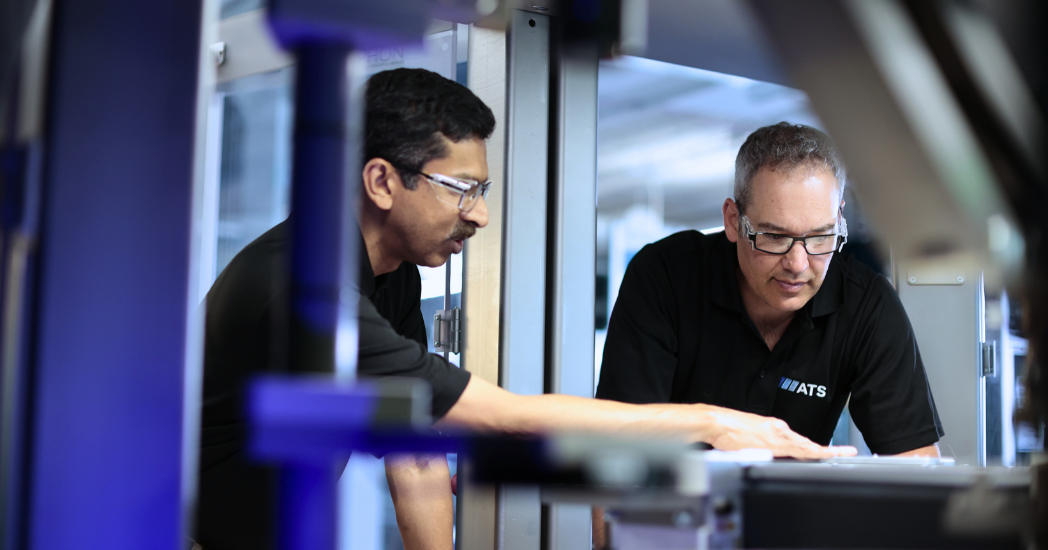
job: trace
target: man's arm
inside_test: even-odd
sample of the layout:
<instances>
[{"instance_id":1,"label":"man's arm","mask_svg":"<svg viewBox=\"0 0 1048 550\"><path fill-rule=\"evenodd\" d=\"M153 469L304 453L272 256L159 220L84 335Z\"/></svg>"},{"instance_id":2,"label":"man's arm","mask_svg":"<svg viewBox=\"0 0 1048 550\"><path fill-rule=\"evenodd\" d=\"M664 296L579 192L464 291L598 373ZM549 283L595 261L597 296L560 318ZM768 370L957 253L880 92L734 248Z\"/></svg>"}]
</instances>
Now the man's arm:
<instances>
[{"instance_id":1,"label":"man's arm","mask_svg":"<svg viewBox=\"0 0 1048 550\"><path fill-rule=\"evenodd\" d=\"M397 522L405 550L453 550L452 530L453 524L453 510L450 477L446 457L442 455L390 455L385 458L386 475L396 514Z\"/></svg>"},{"instance_id":2,"label":"man's arm","mask_svg":"<svg viewBox=\"0 0 1048 550\"><path fill-rule=\"evenodd\" d=\"M691 441L708 443L718 450L735 450L749 448L771 449L775 455L802 458L819 458L856 455L854 447L822 447L792 431L783 420L705 404L661 404L635 405L603 400L556 394L525 396L514 394L477 377L472 377L462 395L438 425L458 425L476 430L515 433L539 433L557 431L592 431L660 437L683 437Z\"/></svg>"},{"instance_id":3,"label":"man's arm","mask_svg":"<svg viewBox=\"0 0 1048 550\"><path fill-rule=\"evenodd\" d=\"M892 456L909 457L920 457L939 458L941 455L937 443L931 445L915 449Z\"/></svg>"}]
</instances>

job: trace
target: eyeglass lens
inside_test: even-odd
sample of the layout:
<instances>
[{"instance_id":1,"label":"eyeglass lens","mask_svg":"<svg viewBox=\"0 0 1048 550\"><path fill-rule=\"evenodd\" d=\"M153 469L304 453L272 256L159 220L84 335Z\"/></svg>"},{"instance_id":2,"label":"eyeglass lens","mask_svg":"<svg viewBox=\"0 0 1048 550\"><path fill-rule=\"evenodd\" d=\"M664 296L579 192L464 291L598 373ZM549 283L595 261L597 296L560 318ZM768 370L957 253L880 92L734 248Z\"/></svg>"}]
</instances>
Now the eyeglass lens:
<instances>
[{"instance_id":1,"label":"eyeglass lens","mask_svg":"<svg viewBox=\"0 0 1048 550\"><path fill-rule=\"evenodd\" d=\"M463 212L469 212L476 204L481 197L487 195L488 185L472 182L457 180L460 183L470 185L468 189L464 191L440 180L437 175L429 176L427 174L426 178L437 191L437 198L443 202L456 205Z\"/></svg>"},{"instance_id":2,"label":"eyeglass lens","mask_svg":"<svg viewBox=\"0 0 1048 550\"><path fill-rule=\"evenodd\" d=\"M755 245L758 250L779 254L788 252L794 243L794 239L789 236L765 233L756 235ZM809 254L822 254L831 252L836 249L839 237L835 235L821 235L817 236L804 237L803 242L806 249Z\"/></svg>"},{"instance_id":3,"label":"eyeglass lens","mask_svg":"<svg viewBox=\"0 0 1048 550\"><path fill-rule=\"evenodd\" d=\"M468 212L476 205L480 198L486 197L489 186L481 183L475 183L463 194L460 207L463 212Z\"/></svg>"}]
</instances>

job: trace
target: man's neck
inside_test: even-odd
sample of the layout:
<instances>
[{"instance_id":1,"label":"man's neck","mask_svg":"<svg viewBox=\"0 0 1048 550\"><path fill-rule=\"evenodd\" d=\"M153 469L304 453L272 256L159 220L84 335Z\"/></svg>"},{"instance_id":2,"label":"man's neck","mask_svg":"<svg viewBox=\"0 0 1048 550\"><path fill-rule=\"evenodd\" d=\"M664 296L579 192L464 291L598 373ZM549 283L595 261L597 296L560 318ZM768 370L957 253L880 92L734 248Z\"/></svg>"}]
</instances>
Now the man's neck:
<instances>
[{"instance_id":1,"label":"man's neck","mask_svg":"<svg viewBox=\"0 0 1048 550\"><path fill-rule=\"evenodd\" d=\"M390 248L383 238L384 233L380 224L365 212L360 216L359 225L371 266L376 277L396 270L403 261L391 252Z\"/></svg>"},{"instance_id":2,"label":"man's neck","mask_svg":"<svg viewBox=\"0 0 1048 550\"><path fill-rule=\"evenodd\" d=\"M769 349L773 349L796 314L796 312L783 312L772 308L764 302L752 291L740 270L736 271L738 286L744 309L764 339Z\"/></svg>"}]
</instances>

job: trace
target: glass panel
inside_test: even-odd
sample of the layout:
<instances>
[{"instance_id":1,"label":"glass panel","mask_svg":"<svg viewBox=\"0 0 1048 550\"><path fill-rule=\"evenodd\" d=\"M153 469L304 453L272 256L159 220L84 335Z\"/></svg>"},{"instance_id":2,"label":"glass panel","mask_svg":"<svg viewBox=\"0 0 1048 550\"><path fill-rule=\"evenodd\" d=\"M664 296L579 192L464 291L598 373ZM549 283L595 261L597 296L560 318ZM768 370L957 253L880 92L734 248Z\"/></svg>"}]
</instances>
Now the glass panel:
<instances>
[{"instance_id":1,"label":"glass panel","mask_svg":"<svg viewBox=\"0 0 1048 550\"><path fill-rule=\"evenodd\" d=\"M421 68L435 72L451 80L456 80L457 70L457 61L456 50L458 42L457 35L458 29L454 28L449 30L433 33L426 36L422 48L397 47L368 50L364 54L367 65L368 76L375 73L396 68Z\"/></svg>"},{"instance_id":2,"label":"glass panel","mask_svg":"<svg viewBox=\"0 0 1048 550\"><path fill-rule=\"evenodd\" d=\"M222 85L218 90L222 97L222 135L219 180L219 210L217 234L216 274L221 272L229 262L244 246L287 217L289 210L291 132L293 112L292 83L293 69L288 68L271 73L251 76Z\"/></svg>"},{"instance_id":3,"label":"glass panel","mask_svg":"<svg viewBox=\"0 0 1048 550\"><path fill-rule=\"evenodd\" d=\"M264 8L264 0L221 0L220 13L220 18L223 19L250 11Z\"/></svg>"}]
</instances>

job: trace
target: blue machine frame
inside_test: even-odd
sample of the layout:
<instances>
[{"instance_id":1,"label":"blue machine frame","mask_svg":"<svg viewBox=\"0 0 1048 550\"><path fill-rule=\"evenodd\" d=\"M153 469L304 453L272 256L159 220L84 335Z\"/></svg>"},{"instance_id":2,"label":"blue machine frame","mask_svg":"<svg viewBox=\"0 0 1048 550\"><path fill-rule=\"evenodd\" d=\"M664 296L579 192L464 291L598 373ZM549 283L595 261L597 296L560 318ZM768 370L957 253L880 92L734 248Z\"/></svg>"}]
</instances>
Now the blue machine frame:
<instances>
[{"instance_id":1,"label":"blue machine frame","mask_svg":"<svg viewBox=\"0 0 1048 550\"><path fill-rule=\"evenodd\" d=\"M182 500L183 384L185 373L194 131L201 11L201 1L146 3L105 0L89 3L56 3L50 16L50 32L45 39L50 53L20 67L21 75L45 74L50 85L13 101L20 116L39 101L44 118L40 133L23 145L33 152L33 170L22 172L14 184L35 192L5 199L5 207L23 207L27 219L18 238L31 245L20 253L5 249L6 262L25 261L25 282L18 292L4 295L5 307L18 306L4 320L5 340L24 350L16 362L5 362L5 380L18 379L23 408L17 421L27 436L10 449L11 469L5 469L5 548L78 548L95 544L117 549L181 547L184 543Z\"/></svg>"}]
</instances>

